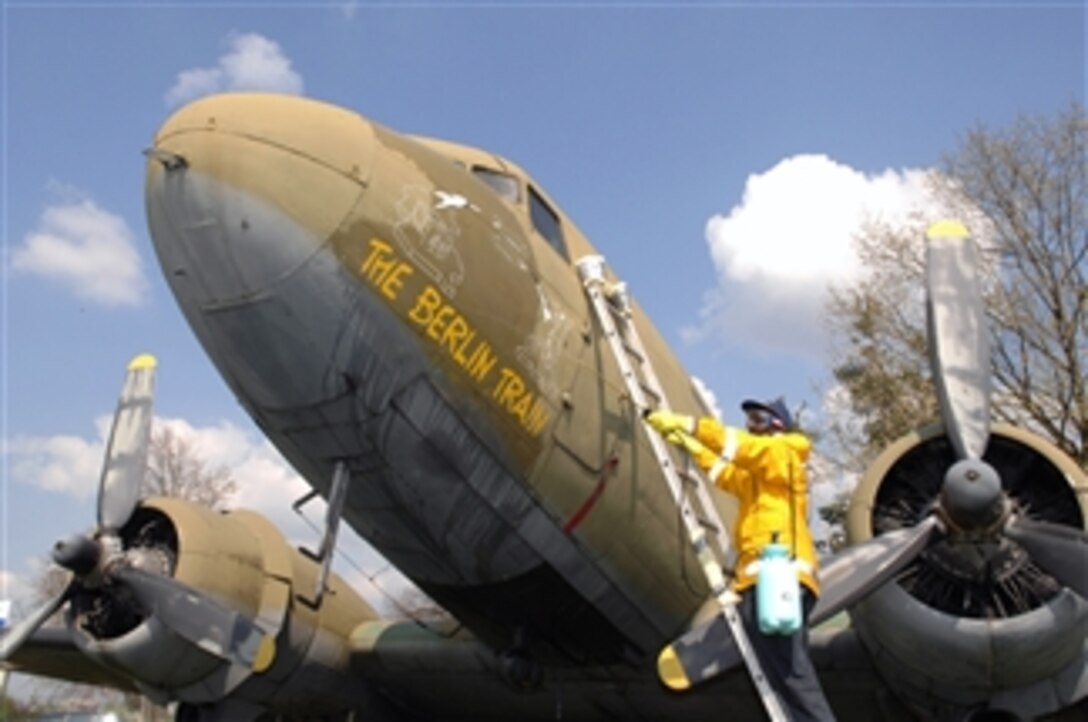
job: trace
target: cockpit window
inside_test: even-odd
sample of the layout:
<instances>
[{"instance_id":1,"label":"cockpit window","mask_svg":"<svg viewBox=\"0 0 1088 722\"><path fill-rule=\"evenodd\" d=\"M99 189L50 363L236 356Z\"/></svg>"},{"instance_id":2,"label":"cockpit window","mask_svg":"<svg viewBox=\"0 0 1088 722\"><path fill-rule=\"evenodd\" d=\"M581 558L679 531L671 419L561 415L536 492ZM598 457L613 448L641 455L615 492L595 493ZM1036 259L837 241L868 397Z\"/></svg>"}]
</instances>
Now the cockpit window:
<instances>
[{"instance_id":1,"label":"cockpit window","mask_svg":"<svg viewBox=\"0 0 1088 722\"><path fill-rule=\"evenodd\" d=\"M564 258L569 260L566 250L559 218L531 186L529 189L530 215L532 223L537 232L546 239L553 248Z\"/></svg>"},{"instance_id":2,"label":"cockpit window","mask_svg":"<svg viewBox=\"0 0 1088 722\"><path fill-rule=\"evenodd\" d=\"M472 172L475 176L490 187L503 198L513 203L517 203L519 199L518 181L514 176L481 166L474 166Z\"/></svg>"}]
</instances>

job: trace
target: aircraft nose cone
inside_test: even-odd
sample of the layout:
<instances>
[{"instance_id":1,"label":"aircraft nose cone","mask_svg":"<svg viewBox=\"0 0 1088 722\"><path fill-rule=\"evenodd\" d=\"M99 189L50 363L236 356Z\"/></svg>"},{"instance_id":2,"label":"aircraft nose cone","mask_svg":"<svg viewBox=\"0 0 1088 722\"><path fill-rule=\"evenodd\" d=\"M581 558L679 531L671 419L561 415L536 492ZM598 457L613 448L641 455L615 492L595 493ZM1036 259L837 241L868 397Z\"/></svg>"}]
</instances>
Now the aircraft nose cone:
<instances>
[{"instance_id":1,"label":"aircraft nose cone","mask_svg":"<svg viewBox=\"0 0 1088 722\"><path fill-rule=\"evenodd\" d=\"M357 114L305 98L263 94L232 94L207 97L178 110L160 129L148 154L146 190L148 220L152 239L165 274L182 304L194 304L200 310L255 300L306 262L331 236L358 202L368 183L375 147L373 126Z\"/></svg>"}]
</instances>

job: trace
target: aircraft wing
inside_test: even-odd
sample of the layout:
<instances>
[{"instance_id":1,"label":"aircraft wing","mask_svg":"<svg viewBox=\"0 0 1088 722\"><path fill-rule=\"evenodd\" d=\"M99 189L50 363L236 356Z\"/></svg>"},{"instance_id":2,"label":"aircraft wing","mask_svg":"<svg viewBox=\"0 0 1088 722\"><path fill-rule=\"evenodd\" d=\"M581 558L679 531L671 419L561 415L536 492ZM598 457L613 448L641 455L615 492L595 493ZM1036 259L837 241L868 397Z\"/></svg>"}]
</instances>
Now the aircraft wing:
<instances>
[{"instance_id":1,"label":"aircraft wing","mask_svg":"<svg viewBox=\"0 0 1088 722\"><path fill-rule=\"evenodd\" d=\"M139 691L132 679L94 662L82 653L72 640L69 631L63 627L48 626L38 629L5 664L14 671L77 683L105 687L128 692Z\"/></svg>"},{"instance_id":2,"label":"aircraft wing","mask_svg":"<svg viewBox=\"0 0 1088 722\"><path fill-rule=\"evenodd\" d=\"M742 667L688 693L671 692L658 680L652 664L550 669L528 684L517 684L516 661L495 654L490 648L468 635L445 638L413 622L384 622L365 625L365 643L356 651L353 666L392 698L434 720L656 720L721 720L722 710L729 709L733 719L763 719L763 707ZM815 631L812 636L813 660L820 668L824 685L837 710L849 710L838 718L843 722L895 718L884 715L892 696L875 671L870 659L852 629L840 625Z\"/></svg>"},{"instance_id":3,"label":"aircraft wing","mask_svg":"<svg viewBox=\"0 0 1088 722\"><path fill-rule=\"evenodd\" d=\"M520 661L505 657L463 630L449 634L410 620L375 620L361 624L351 635L350 661L342 671L339 684L375 687L393 707L412 710L389 720L544 720L565 719L601 720L614 719L675 719L681 714L689 720L716 719L723 708L734 710L739 719L758 719L762 708L741 668L690 694L676 694L661 685L651 665L555 669L526 681L517 667ZM828 694L843 709L853 710L857 716L840 717L844 722L876 719L890 697L852 630L841 627L813 632L813 659L820 668ZM37 630L6 663L13 671L138 693L134 679L94 662L79 649L67 628L49 626Z\"/></svg>"},{"instance_id":4,"label":"aircraft wing","mask_svg":"<svg viewBox=\"0 0 1088 722\"><path fill-rule=\"evenodd\" d=\"M499 655L469 634L441 635L411 621L367 623L359 631L352 667L395 702L426 719L459 722L498 720L690 720L694 722L722 719L724 709L732 720L765 720L765 711L742 664L684 693L666 689L649 664L551 669L529 684L519 683L523 670L514 669L515 661ZM900 690L886 680L858 632L843 613L810 631L811 654L826 694L840 722L913 722L926 717L926 707L905 703ZM1037 718L1051 722L1072 722L1085 719L1088 703L1084 699L1058 712Z\"/></svg>"},{"instance_id":5,"label":"aircraft wing","mask_svg":"<svg viewBox=\"0 0 1088 722\"><path fill-rule=\"evenodd\" d=\"M732 672L690 694L679 694L662 687L650 665L551 670L528 683L518 681L517 662L502 656L464 631L448 635L411 620L376 620L362 624L352 635L352 652L340 683L378 688L393 707L411 711L387 718L391 720L423 719L440 721L537 720L677 719L708 720L718 719L721 709L731 709L738 719L759 719L763 710L742 668ZM881 716L893 702L852 630L840 627L813 632L813 659L820 669L826 690L839 708L853 711L842 722L892 718ZM97 664L81 653L65 628L47 627L36 631L7 663L15 671L132 692L139 691L132 679Z\"/></svg>"}]
</instances>

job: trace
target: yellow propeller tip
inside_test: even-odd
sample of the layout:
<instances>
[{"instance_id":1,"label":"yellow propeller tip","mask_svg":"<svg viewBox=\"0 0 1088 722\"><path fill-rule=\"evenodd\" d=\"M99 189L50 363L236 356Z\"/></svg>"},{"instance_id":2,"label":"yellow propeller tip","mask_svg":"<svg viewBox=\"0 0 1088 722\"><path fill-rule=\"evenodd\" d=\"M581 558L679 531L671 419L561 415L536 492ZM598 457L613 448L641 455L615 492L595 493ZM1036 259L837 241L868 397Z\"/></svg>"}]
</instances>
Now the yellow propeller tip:
<instances>
[{"instance_id":1,"label":"yellow propeller tip","mask_svg":"<svg viewBox=\"0 0 1088 722\"><path fill-rule=\"evenodd\" d=\"M264 635L261 640L258 650L255 656L252 668L254 672L261 673L267 670L272 664L275 659L276 653L276 647L274 639L270 636Z\"/></svg>"},{"instance_id":2,"label":"yellow propeller tip","mask_svg":"<svg viewBox=\"0 0 1088 722\"><path fill-rule=\"evenodd\" d=\"M128 370L132 371L152 369L156 367L157 361L153 355L149 354L142 354L133 358L128 366Z\"/></svg>"},{"instance_id":3,"label":"yellow propeller tip","mask_svg":"<svg viewBox=\"0 0 1088 722\"><path fill-rule=\"evenodd\" d=\"M664 647L658 658L657 664L658 676L665 685L674 691L683 691L689 689L691 684L672 646Z\"/></svg>"},{"instance_id":4,"label":"yellow propeller tip","mask_svg":"<svg viewBox=\"0 0 1088 722\"><path fill-rule=\"evenodd\" d=\"M950 219L943 219L930 225L927 231L927 237L932 238L964 238L970 234L965 226L961 221Z\"/></svg>"}]
</instances>

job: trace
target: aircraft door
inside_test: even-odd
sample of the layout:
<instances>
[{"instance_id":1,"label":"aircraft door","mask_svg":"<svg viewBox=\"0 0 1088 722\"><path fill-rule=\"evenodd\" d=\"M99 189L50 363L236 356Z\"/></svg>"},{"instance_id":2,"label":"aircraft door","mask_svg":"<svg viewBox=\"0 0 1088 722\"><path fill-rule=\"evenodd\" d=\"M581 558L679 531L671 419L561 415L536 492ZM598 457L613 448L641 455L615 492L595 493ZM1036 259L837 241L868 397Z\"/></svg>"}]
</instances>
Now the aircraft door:
<instances>
[{"instance_id":1,"label":"aircraft door","mask_svg":"<svg viewBox=\"0 0 1088 722\"><path fill-rule=\"evenodd\" d=\"M538 326L536 351L532 355L540 369L546 394L558 401L555 419L539 464L529 479L539 498L567 533L581 541L595 559L606 555L618 544L616 530L631 522L636 516L631 438L634 416L608 355L608 347L600 341L583 286L572 260L587 245L574 228L565 224L542 194L529 183L527 197L538 290L541 294L542 319Z\"/></svg>"}]
</instances>

